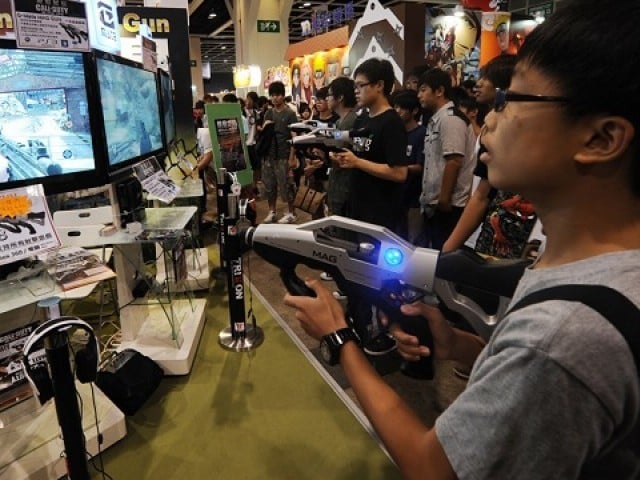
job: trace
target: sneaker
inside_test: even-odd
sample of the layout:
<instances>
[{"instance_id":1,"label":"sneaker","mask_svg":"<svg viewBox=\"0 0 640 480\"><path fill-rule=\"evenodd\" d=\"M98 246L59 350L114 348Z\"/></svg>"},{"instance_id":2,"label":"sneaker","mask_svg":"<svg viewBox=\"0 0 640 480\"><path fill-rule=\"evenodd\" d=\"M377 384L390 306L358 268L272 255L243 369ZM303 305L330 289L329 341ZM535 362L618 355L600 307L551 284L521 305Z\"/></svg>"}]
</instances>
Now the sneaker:
<instances>
[{"instance_id":1,"label":"sneaker","mask_svg":"<svg viewBox=\"0 0 640 480\"><path fill-rule=\"evenodd\" d=\"M288 213L282 217L277 223L282 224L292 224L297 222L297 216L291 213ZM275 218L275 213L274 216Z\"/></svg>"},{"instance_id":2,"label":"sneaker","mask_svg":"<svg viewBox=\"0 0 640 480\"><path fill-rule=\"evenodd\" d=\"M395 340L390 336L386 333L382 333L368 342L368 343L364 345L363 349L366 354L373 356L379 356L384 355L396 349L397 348Z\"/></svg>"},{"instance_id":3,"label":"sneaker","mask_svg":"<svg viewBox=\"0 0 640 480\"><path fill-rule=\"evenodd\" d=\"M342 301L347 300L347 296L342 293L343 292L337 291L333 291L332 294L334 298L340 301Z\"/></svg>"},{"instance_id":4,"label":"sneaker","mask_svg":"<svg viewBox=\"0 0 640 480\"><path fill-rule=\"evenodd\" d=\"M328 273L326 272L322 272L320 275L320 279L324 281L333 281L333 277Z\"/></svg>"},{"instance_id":5,"label":"sneaker","mask_svg":"<svg viewBox=\"0 0 640 480\"><path fill-rule=\"evenodd\" d=\"M276 220L276 212L274 211L270 211L266 217L264 219L262 223L274 223Z\"/></svg>"}]
</instances>

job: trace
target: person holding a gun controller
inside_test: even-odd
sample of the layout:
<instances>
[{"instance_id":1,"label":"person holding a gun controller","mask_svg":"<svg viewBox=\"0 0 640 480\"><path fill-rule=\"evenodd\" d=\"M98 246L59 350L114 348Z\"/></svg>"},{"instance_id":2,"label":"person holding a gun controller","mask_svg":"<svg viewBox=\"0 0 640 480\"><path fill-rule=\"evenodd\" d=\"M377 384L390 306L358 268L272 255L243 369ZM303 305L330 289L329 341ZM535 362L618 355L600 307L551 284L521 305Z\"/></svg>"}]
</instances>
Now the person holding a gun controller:
<instances>
[{"instance_id":1,"label":"person holding a gun controller","mask_svg":"<svg viewBox=\"0 0 640 480\"><path fill-rule=\"evenodd\" d=\"M488 115L481 139L487 150L480 160L487 163L490 183L497 188L520 192L532 201L548 235L545 251L520 279L509 310L485 343L479 336L453 329L437 308L421 302L402 305L403 315L424 316L433 336L433 348L427 348L397 325L389 327L405 360L433 356L474 365L467 388L437 420L433 428L428 428L374 370L360 349L355 335L339 335L329 347L351 384L364 411L406 479L634 479L640 477L640 385L638 372L640 311L640 83L633 81L635 64L628 59L628 52L640 51L640 38L635 30L640 21L640 2L623 0L605 6L598 0L564 0L552 16L532 31L520 51L510 89L497 92L495 110ZM317 280L306 281L316 297L286 295L285 303L296 310L296 317L309 334L326 342L349 327L341 306ZM591 305L604 290L612 291L627 302L626 314L610 315ZM570 286L599 291L591 299L529 296ZM526 296L535 299L524 306L520 303Z\"/></svg>"}]
</instances>

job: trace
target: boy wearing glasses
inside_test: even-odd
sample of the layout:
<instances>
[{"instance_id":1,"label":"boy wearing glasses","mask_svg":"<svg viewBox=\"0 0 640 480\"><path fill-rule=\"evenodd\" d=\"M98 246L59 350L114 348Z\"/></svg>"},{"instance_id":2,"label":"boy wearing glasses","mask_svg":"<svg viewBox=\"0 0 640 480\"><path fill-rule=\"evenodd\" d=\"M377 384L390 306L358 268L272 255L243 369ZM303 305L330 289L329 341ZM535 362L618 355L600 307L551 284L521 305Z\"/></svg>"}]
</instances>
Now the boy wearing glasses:
<instances>
[{"instance_id":1,"label":"boy wearing glasses","mask_svg":"<svg viewBox=\"0 0 640 480\"><path fill-rule=\"evenodd\" d=\"M433 429L428 429L389 386L372 369L353 341L347 341L337 352L343 368L367 416L406 478L456 479L634 479L640 477L640 386L638 370L629 342L608 319L580 302L549 300L514 311L501 321L486 346L476 336L453 329L438 309L419 303L403 307L403 313L425 315L436 342L433 353L396 327L391 327L400 351L408 360L430 355L475 364L467 388L437 420ZM488 165L489 180L496 188L520 192L533 202L547 233L546 249L535 265L525 272L512 301L549 287L573 284L606 285L628 298L634 306L640 306L640 84L627 80L635 72L626 52L640 50L640 38L635 30L640 18L640 4L635 0L621 0L605 9L599 0L563 0L557 12L530 34L520 51L510 88L487 117L482 140L488 151L479 158ZM298 309L297 315L307 332L320 338L347 326L341 311L318 282L310 282L318 297L285 297L286 303ZM631 316L624 319L635 326L640 318Z\"/></svg>"},{"instance_id":2,"label":"boy wearing glasses","mask_svg":"<svg viewBox=\"0 0 640 480\"><path fill-rule=\"evenodd\" d=\"M392 65L386 60L372 58L361 63L354 72L354 83L357 103L369 111L356 119L352 130L362 133L353 136L353 149L331 154L333 165L341 169L352 169L347 210L347 217L383 226L393 231L397 230L402 209L403 186L407 176L407 135L402 121L390 104L388 98L394 85L395 77ZM362 338L365 352L371 355L382 355L396 348L395 343L384 333L379 335L372 320L372 305L359 300L349 292L345 292L349 298L349 310L357 331Z\"/></svg>"}]
</instances>

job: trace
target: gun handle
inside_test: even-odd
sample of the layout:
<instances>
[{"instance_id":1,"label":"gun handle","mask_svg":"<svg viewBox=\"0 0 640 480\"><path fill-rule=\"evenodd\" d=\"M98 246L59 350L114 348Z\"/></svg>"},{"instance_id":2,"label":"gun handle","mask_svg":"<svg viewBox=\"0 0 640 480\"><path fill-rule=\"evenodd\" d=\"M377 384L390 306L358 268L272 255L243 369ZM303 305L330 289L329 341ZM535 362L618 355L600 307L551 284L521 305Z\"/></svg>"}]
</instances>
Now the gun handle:
<instances>
[{"instance_id":1,"label":"gun handle","mask_svg":"<svg viewBox=\"0 0 640 480\"><path fill-rule=\"evenodd\" d=\"M280 275L282 280L287 290L291 295L298 296L305 296L316 297L315 292L306 285L303 280L298 277L295 272L295 269L280 269Z\"/></svg>"},{"instance_id":2,"label":"gun handle","mask_svg":"<svg viewBox=\"0 0 640 480\"><path fill-rule=\"evenodd\" d=\"M434 375L433 362L432 358L434 346L433 338L426 319L420 316L407 316L399 314L391 321L397 321L405 332L418 338L419 344L428 347L431 352L430 357L421 357L420 360L413 362L404 362L402 369L402 373L412 378L429 380L433 379Z\"/></svg>"}]
</instances>

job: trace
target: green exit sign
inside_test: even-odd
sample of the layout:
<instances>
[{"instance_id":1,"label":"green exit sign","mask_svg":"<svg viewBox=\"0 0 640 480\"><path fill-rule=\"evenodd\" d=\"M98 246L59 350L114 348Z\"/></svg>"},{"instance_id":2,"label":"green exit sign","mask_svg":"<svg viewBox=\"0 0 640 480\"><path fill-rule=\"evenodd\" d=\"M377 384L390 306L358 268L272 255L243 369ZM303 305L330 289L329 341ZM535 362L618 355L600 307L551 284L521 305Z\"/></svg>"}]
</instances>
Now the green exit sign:
<instances>
[{"instance_id":1,"label":"green exit sign","mask_svg":"<svg viewBox=\"0 0 640 480\"><path fill-rule=\"evenodd\" d=\"M258 33L280 33L280 20L257 20L257 29Z\"/></svg>"}]
</instances>

